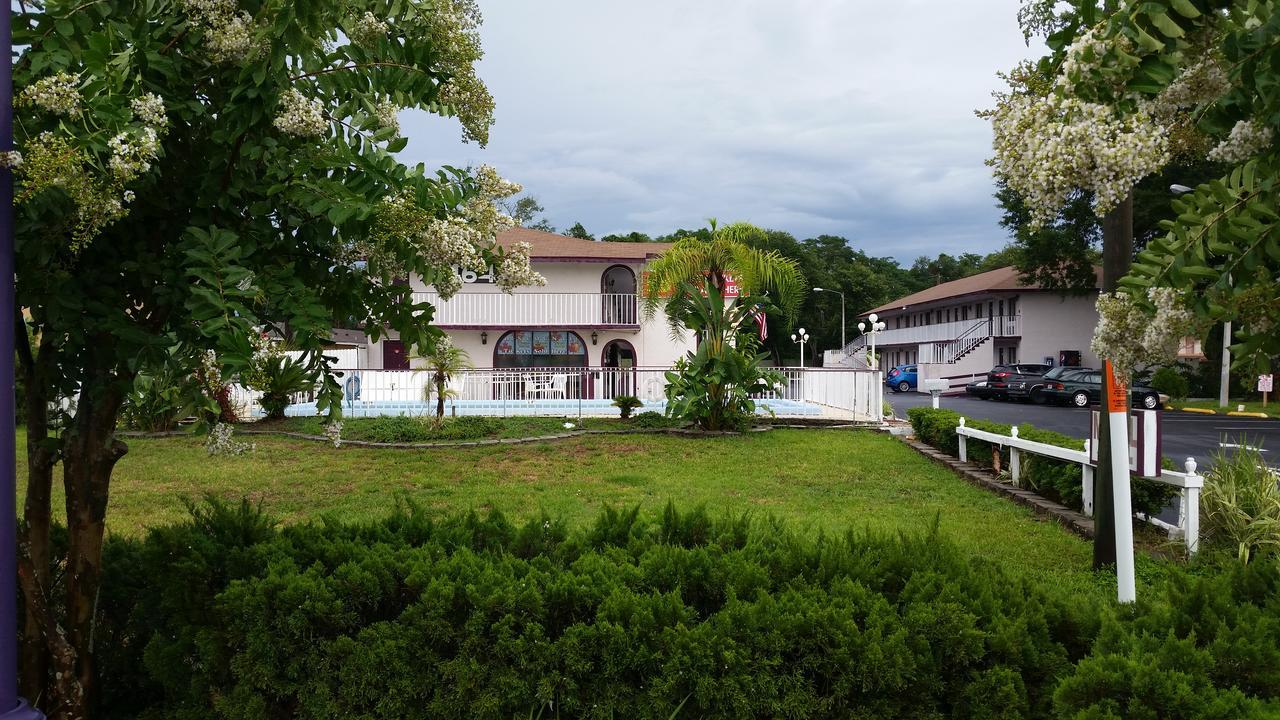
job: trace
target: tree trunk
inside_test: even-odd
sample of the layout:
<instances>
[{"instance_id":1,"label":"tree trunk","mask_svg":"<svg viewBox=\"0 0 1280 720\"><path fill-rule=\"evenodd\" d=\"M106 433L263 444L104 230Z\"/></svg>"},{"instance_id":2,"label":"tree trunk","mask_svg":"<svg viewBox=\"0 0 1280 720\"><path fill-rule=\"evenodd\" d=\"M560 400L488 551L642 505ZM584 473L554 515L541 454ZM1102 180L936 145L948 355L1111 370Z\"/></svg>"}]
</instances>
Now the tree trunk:
<instances>
[{"instance_id":1,"label":"tree trunk","mask_svg":"<svg viewBox=\"0 0 1280 720\"><path fill-rule=\"evenodd\" d=\"M1095 533L1093 548L1093 567L1097 569L1116 562L1115 525L1113 501L1113 480L1110 468L1111 440L1106 421L1106 409L1110 394L1104 379L1102 401L1100 409L1098 463L1095 473L1094 509ZM1102 292L1115 292L1120 278L1128 273L1133 256L1133 194L1131 190L1125 199L1104 217L1103 224L1103 267ZM1127 447L1115 450L1127 454Z\"/></svg>"},{"instance_id":2,"label":"tree trunk","mask_svg":"<svg viewBox=\"0 0 1280 720\"><path fill-rule=\"evenodd\" d=\"M445 411L445 376L437 370L435 377L435 383L437 391L437 402L436 415L438 423L442 423Z\"/></svg>"},{"instance_id":3,"label":"tree trunk","mask_svg":"<svg viewBox=\"0 0 1280 720\"><path fill-rule=\"evenodd\" d=\"M68 532L65 591L66 618L65 623L67 641L75 651L73 667L57 667L58 671L71 676L79 689L70 696L60 698L65 719L87 718L94 688L93 637L97 600L102 574L102 550L110 477L115 464L127 451L127 446L115 437L115 427L124 395L120 379L107 371L88 373L73 423L63 440L63 460Z\"/></svg>"},{"instance_id":4,"label":"tree trunk","mask_svg":"<svg viewBox=\"0 0 1280 720\"><path fill-rule=\"evenodd\" d=\"M15 339L24 382L24 410L27 441L28 480L22 525L19 530L19 576L23 594L27 599L24 606L22 646L19 655L20 675L19 682L20 692L33 703L47 696L44 686L48 675L48 648L46 638L46 618L38 609L41 603L36 598L48 598L52 589L51 574L51 492L54 467L57 461L57 452L48 446L49 435L47 381L50 363L50 352L32 353L23 322L18 322L22 336ZM47 341L42 338L40 350L44 352Z\"/></svg>"}]
</instances>

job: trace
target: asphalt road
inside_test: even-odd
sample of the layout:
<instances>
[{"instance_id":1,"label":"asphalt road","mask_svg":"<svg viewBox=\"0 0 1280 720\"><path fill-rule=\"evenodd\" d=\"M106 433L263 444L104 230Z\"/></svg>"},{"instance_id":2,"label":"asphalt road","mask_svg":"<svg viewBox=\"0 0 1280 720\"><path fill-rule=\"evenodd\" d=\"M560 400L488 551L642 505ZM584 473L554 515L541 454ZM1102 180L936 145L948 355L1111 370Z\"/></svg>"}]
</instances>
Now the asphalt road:
<instances>
[{"instance_id":1,"label":"asphalt road","mask_svg":"<svg viewBox=\"0 0 1280 720\"><path fill-rule=\"evenodd\" d=\"M1194 457L1201 468L1208 467L1217 452L1232 453L1239 444L1260 448L1269 465L1280 467L1280 420L1195 414L1179 412L1165 412L1162 418L1163 454L1180 463L1188 457ZM1029 423L1034 426L1081 438L1087 438L1090 430L1090 410L1069 407L991 400L982 400L966 396L943 396L940 407L960 412L964 416L1011 424ZM898 417L905 418L907 408L931 405L931 397L921 393L895 393L886 388L885 395Z\"/></svg>"}]
</instances>

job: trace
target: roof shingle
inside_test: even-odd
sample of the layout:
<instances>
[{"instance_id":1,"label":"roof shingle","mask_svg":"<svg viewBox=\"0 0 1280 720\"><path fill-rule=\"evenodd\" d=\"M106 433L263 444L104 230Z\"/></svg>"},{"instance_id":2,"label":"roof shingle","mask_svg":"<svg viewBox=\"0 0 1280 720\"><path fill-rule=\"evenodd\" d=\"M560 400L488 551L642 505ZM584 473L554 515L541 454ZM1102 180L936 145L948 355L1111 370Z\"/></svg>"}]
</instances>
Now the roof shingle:
<instances>
[{"instance_id":1,"label":"roof shingle","mask_svg":"<svg viewBox=\"0 0 1280 720\"><path fill-rule=\"evenodd\" d=\"M1022 284L1022 278L1014 266L1007 266L945 283L940 284L898 299L862 313L860 316L891 310L903 309L912 306L985 292L1004 291L1044 291L1038 284ZM1100 286L1102 268L1094 267Z\"/></svg>"},{"instance_id":2,"label":"roof shingle","mask_svg":"<svg viewBox=\"0 0 1280 720\"><path fill-rule=\"evenodd\" d=\"M643 260L657 256L671 247L672 243L647 243L601 242L576 238L532 229L516 227L500 233L497 238L498 245L507 248L524 241L532 246L531 259L535 261L541 260L562 261L577 260L590 261L613 260Z\"/></svg>"}]
</instances>

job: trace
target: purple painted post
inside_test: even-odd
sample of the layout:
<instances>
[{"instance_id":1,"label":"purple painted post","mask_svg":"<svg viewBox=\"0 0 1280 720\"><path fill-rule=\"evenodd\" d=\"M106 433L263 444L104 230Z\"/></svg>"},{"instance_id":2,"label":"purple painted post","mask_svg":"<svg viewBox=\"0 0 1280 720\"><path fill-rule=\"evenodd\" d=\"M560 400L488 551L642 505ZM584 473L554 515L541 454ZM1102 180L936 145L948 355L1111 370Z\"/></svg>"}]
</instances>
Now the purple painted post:
<instances>
[{"instance_id":1,"label":"purple painted post","mask_svg":"<svg viewBox=\"0 0 1280 720\"><path fill-rule=\"evenodd\" d=\"M15 379L15 314L13 204L13 172L0 166L0 720L37 720L45 717L18 696L17 647L17 579ZM0 153L13 150L13 106L11 8L0 14L0 118Z\"/></svg>"}]
</instances>

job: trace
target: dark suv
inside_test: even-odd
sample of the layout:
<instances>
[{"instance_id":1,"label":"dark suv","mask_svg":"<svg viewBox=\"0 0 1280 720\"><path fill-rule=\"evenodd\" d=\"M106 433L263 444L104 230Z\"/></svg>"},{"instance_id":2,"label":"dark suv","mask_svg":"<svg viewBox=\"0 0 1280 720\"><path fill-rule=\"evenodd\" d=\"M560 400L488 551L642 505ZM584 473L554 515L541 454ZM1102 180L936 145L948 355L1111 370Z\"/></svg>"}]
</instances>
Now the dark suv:
<instances>
[{"instance_id":1,"label":"dark suv","mask_svg":"<svg viewBox=\"0 0 1280 720\"><path fill-rule=\"evenodd\" d=\"M987 374L987 387L993 397L1007 399L1011 397L1014 390L1021 391L1026 387L1028 382L1035 382L1045 373L1050 370L1051 366L1043 364L1007 364L994 366Z\"/></svg>"},{"instance_id":2,"label":"dark suv","mask_svg":"<svg viewBox=\"0 0 1280 720\"><path fill-rule=\"evenodd\" d=\"M1009 384L1007 394L1010 399L1022 401L1029 400L1037 404L1045 403L1047 398L1043 392L1048 383L1055 382L1062 378L1076 373L1087 372L1094 372L1094 369L1075 366L1058 366L1050 369L1038 378L1026 380L1017 380Z\"/></svg>"}]
</instances>

